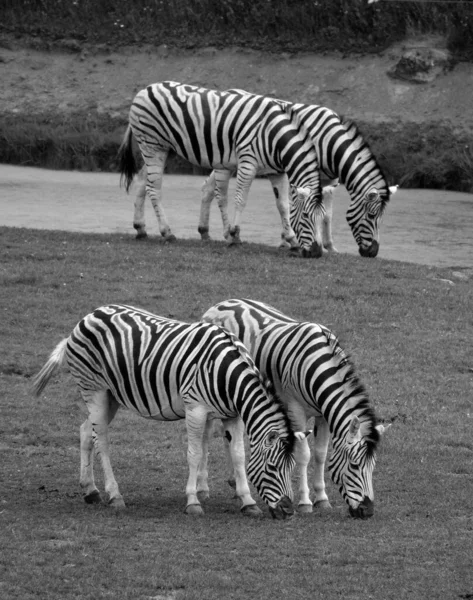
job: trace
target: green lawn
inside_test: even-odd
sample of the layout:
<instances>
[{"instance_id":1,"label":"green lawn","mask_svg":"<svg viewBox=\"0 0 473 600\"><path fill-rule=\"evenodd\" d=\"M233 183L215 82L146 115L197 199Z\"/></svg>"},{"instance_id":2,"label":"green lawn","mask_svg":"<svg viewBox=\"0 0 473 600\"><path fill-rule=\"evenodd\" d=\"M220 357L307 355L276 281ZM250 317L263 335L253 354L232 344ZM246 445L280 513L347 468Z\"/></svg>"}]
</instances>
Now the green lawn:
<instances>
[{"instance_id":1,"label":"green lawn","mask_svg":"<svg viewBox=\"0 0 473 600\"><path fill-rule=\"evenodd\" d=\"M0 457L0 597L11 600L121 599L196 600L247 599L400 600L473 598L473 439L472 280L460 279L452 270L346 255L304 261L272 248L247 244L231 249L218 242L181 241L167 246L154 239L139 244L131 235L86 235L0 227ZM286 522L273 521L263 503L264 519L254 520L240 516L227 483L221 439L212 439L210 465L211 496L204 517L195 519L183 515L187 469L184 424L153 423L123 411L112 424L112 462L128 509L118 514L104 506L85 506L79 490L79 426L86 413L67 373L53 381L39 400L30 397L30 377L38 371L57 342L89 311L107 302L127 303L186 321L196 320L215 302L231 297L247 297L265 301L299 319L316 321L332 328L353 360L381 421L393 424L383 440L374 477L376 515L368 521L352 521L336 488L328 482L332 512L296 517ZM101 471L97 464L97 480L102 487Z\"/></svg>"}]
</instances>

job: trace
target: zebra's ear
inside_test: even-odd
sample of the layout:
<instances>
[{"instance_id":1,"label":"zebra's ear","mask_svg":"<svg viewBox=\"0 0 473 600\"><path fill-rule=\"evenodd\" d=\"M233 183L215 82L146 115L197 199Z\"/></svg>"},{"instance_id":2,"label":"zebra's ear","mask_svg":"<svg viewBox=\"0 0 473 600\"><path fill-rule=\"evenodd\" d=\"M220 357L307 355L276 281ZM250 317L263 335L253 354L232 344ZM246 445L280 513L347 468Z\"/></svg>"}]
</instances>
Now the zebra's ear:
<instances>
[{"instance_id":1,"label":"zebra's ear","mask_svg":"<svg viewBox=\"0 0 473 600\"><path fill-rule=\"evenodd\" d=\"M391 194L391 195L396 193L399 187L399 185L389 186L389 190Z\"/></svg>"},{"instance_id":2,"label":"zebra's ear","mask_svg":"<svg viewBox=\"0 0 473 600\"><path fill-rule=\"evenodd\" d=\"M357 416L353 416L349 429L347 437L347 442L354 442L358 435L360 430L360 421L358 417Z\"/></svg>"},{"instance_id":3,"label":"zebra's ear","mask_svg":"<svg viewBox=\"0 0 473 600\"><path fill-rule=\"evenodd\" d=\"M381 436L382 435L392 426L392 423L391 423L385 426L381 424L380 424L375 427Z\"/></svg>"},{"instance_id":4,"label":"zebra's ear","mask_svg":"<svg viewBox=\"0 0 473 600\"><path fill-rule=\"evenodd\" d=\"M304 201L308 199L310 195L310 188L298 187L296 189L298 200Z\"/></svg>"}]
</instances>

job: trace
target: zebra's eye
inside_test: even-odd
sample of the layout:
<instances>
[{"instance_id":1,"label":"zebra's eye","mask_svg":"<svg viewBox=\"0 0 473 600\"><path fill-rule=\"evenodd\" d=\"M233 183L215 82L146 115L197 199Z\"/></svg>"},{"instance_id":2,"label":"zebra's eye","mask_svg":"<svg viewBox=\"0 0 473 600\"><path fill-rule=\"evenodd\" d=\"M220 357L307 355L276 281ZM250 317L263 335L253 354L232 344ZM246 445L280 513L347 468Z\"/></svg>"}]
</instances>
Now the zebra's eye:
<instances>
[{"instance_id":1,"label":"zebra's eye","mask_svg":"<svg viewBox=\"0 0 473 600\"><path fill-rule=\"evenodd\" d=\"M354 472L358 472L360 469L359 465L355 463L352 463L351 466L351 470Z\"/></svg>"},{"instance_id":2,"label":"zebra's eye","mask_svg":"<svg viewBox=\"0 0 473 600\"><path fill-rule=\"evenodd\" d=\"M274 431L272 432L270 432L267 437L267 441L268 445L272 445L278 440L279 436L278 432Z\"/></svg>"}]
</instances>

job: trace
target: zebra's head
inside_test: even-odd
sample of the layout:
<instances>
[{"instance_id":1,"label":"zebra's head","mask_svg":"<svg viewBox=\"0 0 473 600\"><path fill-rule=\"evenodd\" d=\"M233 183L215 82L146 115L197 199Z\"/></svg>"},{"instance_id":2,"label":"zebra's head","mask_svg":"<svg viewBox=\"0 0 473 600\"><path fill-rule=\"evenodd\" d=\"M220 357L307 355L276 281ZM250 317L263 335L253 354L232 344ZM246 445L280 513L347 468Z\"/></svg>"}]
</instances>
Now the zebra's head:
<instances>
[{"instance_id":1,"label":"zebra's head","mask_svg":"<svg viewBox=\"0 0 473 600\"><path fill-rule=\"evenodd\" d=\"M365 519L374 515L374 496L372 479L376 461L376 446L380 436L388 428L381 425L376 426L368 437L363 435L360 419L353 415L348 431L345 436L333 441L333 450L328 466L332 481L338 486L342 496L348 504L350 515L355 518Z\"/></svg>"},{"instance_id":2,"label":"zebra's head","mask_svg":"<svg viewBox=\"0 0 473 600\"><path fill-rule=\"evenodd\" d=\"M268 505L273 518L283 519L294 514L292 502L293 498L292 483L292 472L295 466L295 460L293 454L294 438L287 415L269 380L263 383L268 400L264 411L259 410L257 431L250 435L250 457L247 472L250 481Z\"/></svg>"},{"instance_id":3,"label":"zebra's head","mask_svg":"<svg viewBox=\"0 0 473 600\"><path fill-rule=\"evenodd\" d=\"M308 188L296 188L291 186L291 194L292 198L290 210L290 221L299 243L301 250L302 256L308 258L320 258L323 253L323 247L321 233L321 228L317 225L322 223L325 213L325 209L322 201L316 197L317 193Z\"/></svg>"},{"instance_id":4,"label":"zebra's head","mask_svg":"<svg viewBox=\"0 0 473 600\"><path fill-rule=\"evenodd\" d=\"M397 186L386 187L386 185L379 188L375 187L371 187L366 191L358 201L353 200L347 212L347 220L359 248L360 256L373 258L377 256L379 249L379 227L381 223L384 212L391 195L397 190Z\"/></svg>"}]
</instances>

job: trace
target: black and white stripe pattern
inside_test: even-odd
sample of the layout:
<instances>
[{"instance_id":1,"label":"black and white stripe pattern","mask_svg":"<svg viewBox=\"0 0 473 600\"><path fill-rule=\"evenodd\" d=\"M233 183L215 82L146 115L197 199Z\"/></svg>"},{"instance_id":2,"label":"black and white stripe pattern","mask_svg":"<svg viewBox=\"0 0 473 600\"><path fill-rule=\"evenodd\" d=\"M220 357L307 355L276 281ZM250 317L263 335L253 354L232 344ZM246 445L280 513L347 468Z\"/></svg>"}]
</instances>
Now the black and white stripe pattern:
<instances>
[{"instance_id":1,"label":"black and white stripe pattern","mask_svg":"<svg viewBox=\"0 0 473 600\"><path fill-rule=\"evenodd\" d=\"M329 463L330 474L348 505L351 516L362 518L370 517L374 512L372 477L375 461L375 450L384 427L375 425L375 416L366 392L360 383L346 354L331 331L320 325L308 322L298 322L266 304L250 300L231 299L215 305L204 314L203 320L223 326L238 337L249 350L261 372L272 380L279 395L285 404L294 430L303 430L309 417L314 417L317 430L314 445L314 478L315 504L321 507L330 507L325 489L323 473L330 435L333 448ZM307 467L310 457L309 448L305 440L297 440L296 445L296 461L301 470L299 509L310 512L312 508L307 480Z\"/></svg>"},{"instance_id":2,"label":"black and white stripe pattern","mask_svg":"<svg viewBox=\"0 0 473 600\"><path fill-rule=\"evenodd\" d=\"M281 518L292 513L291 472L295 464L292 452L294 438L286 415L279 401L273 397L244 346L231 334L217 326L203 323L189 324L163 318L136 308L118 305L110 305L99 308L81 320L68 338L60 343L34 381L34 393L38 395L61 363L66 362L88 408L89 416L81 428L81 486L87 503L101 500L93 476L93 448L101 459L105 477L105 489L113 506L124 506L109 460L108 426L119 406L124 406L147 418L162 420L187 419L189 478L186 490L188 513L202 513L198 497L208 495L207 468L208 421L215 418L222 419L227 438L230 442L237 492L242 501L242 509L251 514L258 510L251 496L246 479L244 450L242 444L241 418L249 437L251 454L248 467L248 477L269 507L274 517Z\"/></svg>"},{"instance_id":3,"label":"black and white stripe pattern","mask_svg":"<svg viewBox=\"0 0 473 600\"><path fill-rule=\"evenodd\" d=\"M137 170L132 144L134 136L145 161L147 172L147 192L157 215L161 234L168 240L173 239L161 202L162 177L168 152L173 151L194 164L215 169L227 181L227 171L237 171L234 218L226 227L226 236L238 244L242 211L246 204L250 185L256 174L268 171L281 177L286 173L290 183L295 188L304 207L294 228L303 233L299 238L304 240L303 256L319 256L322 252L321 225L324 211L322 202L317 158L314 146L303 129L291 119L285 105L272 99L238 90L222 92L171 82L163 82L151 85L139 92L133 102L129 116L129 125L119 152L120 171L128 189ZM283 197L277 199L277 204L281 217L284 239L295 249L300 248L289 217L289 196L288 188ZM143 236L144 218L135 211L137 234Z\"/></svg>"}]
</instances>

